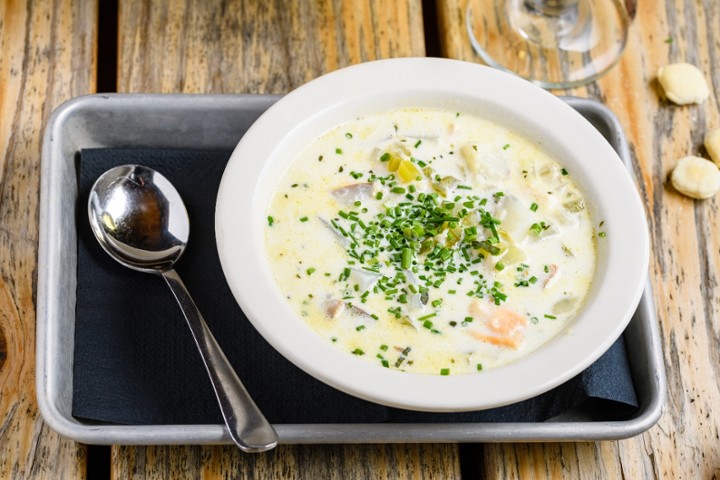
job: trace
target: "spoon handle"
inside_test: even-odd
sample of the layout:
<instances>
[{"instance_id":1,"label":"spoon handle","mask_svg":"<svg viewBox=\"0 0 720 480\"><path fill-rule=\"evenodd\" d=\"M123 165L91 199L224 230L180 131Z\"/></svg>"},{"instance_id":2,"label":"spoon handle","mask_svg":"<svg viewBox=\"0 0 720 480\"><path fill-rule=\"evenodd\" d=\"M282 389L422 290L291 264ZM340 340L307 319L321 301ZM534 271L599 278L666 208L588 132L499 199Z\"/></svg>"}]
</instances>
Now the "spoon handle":
<instances>
[{"instance_id":1,"label":"spoon handle","mask_svg":"<svg viewBox=\"0 0 720 480\"><path fill-rule=\"evenodd\" d=\"M162 272L162 275L172 291L184 314L211 380L222 414L232 439L241 450L248 452L260 452L272 449L276 446L278 439L276 432L256 405L236 374L208 327L180 277L173 269Z\"/></svg>"}]
</instances>

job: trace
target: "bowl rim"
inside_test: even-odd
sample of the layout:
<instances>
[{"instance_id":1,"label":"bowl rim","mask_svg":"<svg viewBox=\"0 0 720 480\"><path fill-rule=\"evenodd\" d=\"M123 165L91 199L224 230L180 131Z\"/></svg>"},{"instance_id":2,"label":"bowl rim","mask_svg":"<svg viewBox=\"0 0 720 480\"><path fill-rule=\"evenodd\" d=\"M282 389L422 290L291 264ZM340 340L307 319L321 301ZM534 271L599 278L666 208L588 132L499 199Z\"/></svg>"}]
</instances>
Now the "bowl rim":
<instances>
[{"instance_id":1,"label":"bowl rim","mask_svg":"<svg viewBox=\"0 0 720 480\"><path fill-rule=\"evenodd\" d=\"M646 279L649 259L649 239L646 216L637 190L614 149L590 123L562 100L519 77L474 63L435 58L404 58L368 62L340 69L304 84L275 103L252 126L234 149L220 183L215 216L218 253L227 282L240 307L257 330L278 352L310 375L342 391L367 400L394 407L427 411L462 411L492 408L534 397L574 377L601 356L622 333L639 303ZM259 190L270 182L271 170L300 153L296 146L309 143L316 137L302 138L310 131L321 132L362 112L376 111L380 105L428 102L439 107L444 101L504 117L505 122L517 122L518 129L540 132L539 140L571 160L586 193L591 189L593 208L603 216L608 233L597 246L605 260L596 273L603 281L593 287L596 296L568 330L524 357L503 366L474 374L445 376L414 374L384 369L346 353L324 341L293 312L278 290L264 254L264 229L269 193ZM553 128L548 125L547 118L552 118Z\"/></svg>"}]
</instances>

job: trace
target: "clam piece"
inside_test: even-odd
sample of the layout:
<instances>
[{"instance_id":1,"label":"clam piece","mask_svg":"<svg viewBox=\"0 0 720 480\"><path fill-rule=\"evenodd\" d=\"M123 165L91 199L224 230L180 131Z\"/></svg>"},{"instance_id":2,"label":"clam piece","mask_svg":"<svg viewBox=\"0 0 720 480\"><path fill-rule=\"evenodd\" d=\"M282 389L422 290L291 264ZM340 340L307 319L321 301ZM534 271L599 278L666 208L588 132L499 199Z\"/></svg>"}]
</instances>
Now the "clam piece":
<instances>
[{"instance_id":1,"label":"clam piece","mask_svg":"<svg viewBox=\"0 0 720 480\"><path fill-rule=\"evenodd\" d=\"M376 282L383 276L379 273L366 270L350 268L351 272L347 282L353 285L357 284L360 292L364 292L368 290L374 286Z\"/></svg>"},{"instance_id":2,"label":"clam piece","mask_svg":"<svg viewBox=\"0 0 720 480\"><path fill-rule=\"evenodd\" d=\"M347 206L352 205L357 201L363 201L370 197L373 193L373 184L368 182L358 183L336 188L330 191L331 195L340 203Z\"/></svg>"},{"instance_id":3,"label":"clam piece","mask_svg":"<svg viewBox=\"0 0 720 480\"><path fill-rule=\"evenodd\" d=\"M328 316L332 319L336 319L341 316L345 309L345 302L339 299L332 299L327 302L326 307L326 312Z\"/></svg>"},{"instance_id":4,"label":"clam piece","mask_svg":"<svg viewBox=\"0 0 720 480\"><path fill-rule=\"evenodd\" d=\"M422 294L418 292L418 293L408 295L408 307L410 311L415 313L420 312L424 310L429 298L427 293ZM410 284L419 287L420 284L414 274L409 270L405 270L404 272Z\"/></svg>"},{"instance_id":5,"label":"clam piece","mask_svg":"<svg viewBox=\"0 0 720 480\"><path fill-rule=\"evenodd\" d=\"M553 264L548 266L548 271L549 275L544 282L543 287L546 288L551 288L554 283L559 279L560 275L560 271L557 265Z\"/></svg>"}]
</instances>

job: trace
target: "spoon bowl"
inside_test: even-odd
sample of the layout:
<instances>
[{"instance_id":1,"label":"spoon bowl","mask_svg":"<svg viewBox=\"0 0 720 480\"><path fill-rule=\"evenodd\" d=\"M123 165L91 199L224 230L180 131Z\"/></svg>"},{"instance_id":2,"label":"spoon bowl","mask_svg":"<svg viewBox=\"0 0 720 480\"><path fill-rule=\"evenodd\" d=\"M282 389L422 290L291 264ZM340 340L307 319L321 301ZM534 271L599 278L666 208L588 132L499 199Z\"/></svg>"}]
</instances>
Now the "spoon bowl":
<instances>
[{"instance_id":1,"label":"spoon bowl","mask_svg":"<svg viewBox=\"0 0 720 480\"><path fill-rule=\"evenodd\" d=\"M278 439L275 431L249 395L212 334L182 281L172 267L185 250L189 236L189 218L183 201L176 189L163 175L147 167L136 165L125 165L110 169L99 177L91 189L88 204L89 221L93 232L103 249L114 259L123 265L136 270L161 275L169 286L182 310L208 373L230 436L239 448L247 452L261 452L274 448Z\"/></svg>"},{"instance_id":2,"label":"spoon bowl","mask_svg":"<svg viewBox=\"0 0 720 480\"><path fill-rule=\"evenodd\" d=\"M151 169L135 165L126 165L112 168L98 179L92 189L89 200L89 214L91 227L95 236L105 251L123 265L142 272L159 273L171 268L184 251L189 237L189 218L183 201L175 188L164 176Z\"/></svg>"}]
</instances>

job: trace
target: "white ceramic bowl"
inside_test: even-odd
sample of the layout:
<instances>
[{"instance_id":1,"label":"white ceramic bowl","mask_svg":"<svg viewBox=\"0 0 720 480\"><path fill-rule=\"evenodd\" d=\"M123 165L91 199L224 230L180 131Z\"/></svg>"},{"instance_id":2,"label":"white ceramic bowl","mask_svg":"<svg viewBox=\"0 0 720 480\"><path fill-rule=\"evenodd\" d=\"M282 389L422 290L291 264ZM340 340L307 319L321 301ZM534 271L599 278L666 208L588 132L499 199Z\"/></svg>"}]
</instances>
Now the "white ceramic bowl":
<instances>
[{"instance_id":1,"label":"white ceramic bowl","mask_svg":"<svg viewBox=\"0 0 720 480\"><path fill-rule=\"evenodd\" d=\"M558 98L526 81L494 69L460 61L429 58L408 58L371 62L339 70L312 81L285 96L259 118L242 139L230 159L219 189L216 216L216 237L221 263L232 293L254 326L272 346L297 366L327 384L358 397L395 407L431 411L458 411L490 408L516 402L539 394L575 376L605 352L624 330L640 299L647 273L649 244L645 214L636 189L614 150L589 122ZM340 123L364 114L404 107L436 107L477 114L496 121L537 140L567 168L584 191L595 222L603 221L607 236L598 243L598 264L593 285L579 317L561 334L537 350L515 362L476 374L445 376L411 374L383 368L361 360L323 340L293 312L276 285L265 253L264 236L268 207L277 181L296 156L319 135Z\"/></svg>"}]
</instances>

